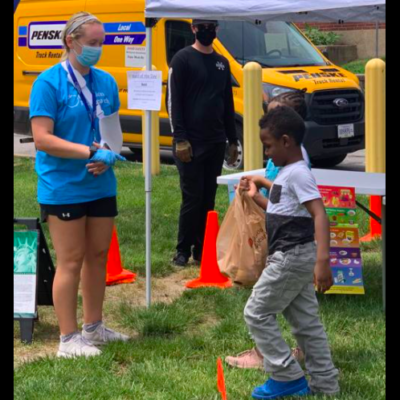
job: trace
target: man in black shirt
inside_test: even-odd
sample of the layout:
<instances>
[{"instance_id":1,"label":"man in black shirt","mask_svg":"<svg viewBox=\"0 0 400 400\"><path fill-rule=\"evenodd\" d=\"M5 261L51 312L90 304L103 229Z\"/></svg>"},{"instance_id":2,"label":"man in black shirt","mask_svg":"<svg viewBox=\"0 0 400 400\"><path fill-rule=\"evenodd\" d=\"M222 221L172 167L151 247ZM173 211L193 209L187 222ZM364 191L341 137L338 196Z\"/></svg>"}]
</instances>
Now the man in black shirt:
<instances>
[{"instance_id":1,"label":"man in black shirt","mask_svg":"<svg viewBox=\"0 0 400 400\"><path fill-rule=\"evenodd\" d=\"M175 55L170 65L168 89L168 109L174 141L174 157L180 176L180 183L182 194L177 251L174 261L175 265L185 266L192 254L194 260L200 262L201 260L207 213L214 208L217 188L216 177L221 175L226 149L226 141L229 140L229 164L233 164L237 157L237 141L230 67L228 60L214 51L212 44L216 37L218 22L207 20L193 20L192 30L196 37L195 44L182 50Z\"/></svg>"}]
</instances>

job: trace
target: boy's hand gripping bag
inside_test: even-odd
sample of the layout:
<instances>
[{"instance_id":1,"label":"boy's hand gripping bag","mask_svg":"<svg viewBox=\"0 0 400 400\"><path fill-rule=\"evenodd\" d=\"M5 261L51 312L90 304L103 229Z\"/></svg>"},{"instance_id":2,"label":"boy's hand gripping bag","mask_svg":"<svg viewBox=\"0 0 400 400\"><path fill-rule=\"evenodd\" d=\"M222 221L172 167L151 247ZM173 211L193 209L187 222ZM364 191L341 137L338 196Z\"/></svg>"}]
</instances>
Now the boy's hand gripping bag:
<instances>
[{"instance_id":1,"label":"boy's hand gripping bag","mask_svg":"<svg viewBox=\"0 0 400 400\"><path fill-rule=\"evenodd\" d=\"M247 193L238 188L234 200L230 206L219 231L217 242L217 255L219 267L221 272L231 278L235 284L248 287L254 285L258 280L265 266L268 250L267 237L265 225L265 214L262 210Z\"/></svg>"}]
</instances>

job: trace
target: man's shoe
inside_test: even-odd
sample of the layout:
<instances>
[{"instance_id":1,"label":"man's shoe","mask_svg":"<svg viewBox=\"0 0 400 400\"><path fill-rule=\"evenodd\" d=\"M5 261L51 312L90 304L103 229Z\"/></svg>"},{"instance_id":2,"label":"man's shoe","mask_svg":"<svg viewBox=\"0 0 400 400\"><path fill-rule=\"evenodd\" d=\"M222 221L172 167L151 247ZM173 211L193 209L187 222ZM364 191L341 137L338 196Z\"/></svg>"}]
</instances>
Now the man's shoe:
<instances>
[{"instance_id":1,"label":"man's shoe","mask_svg":"<svg viewBox=\"0 0 400 400\"><path fill-rule=\"evenodd\" d=\"M173 262L173 264L176 266L180 267L184 267L188 264L188 260L189 258L185 255L181 253L179 253L174 257Z\"/></svg>"}]
</instances>

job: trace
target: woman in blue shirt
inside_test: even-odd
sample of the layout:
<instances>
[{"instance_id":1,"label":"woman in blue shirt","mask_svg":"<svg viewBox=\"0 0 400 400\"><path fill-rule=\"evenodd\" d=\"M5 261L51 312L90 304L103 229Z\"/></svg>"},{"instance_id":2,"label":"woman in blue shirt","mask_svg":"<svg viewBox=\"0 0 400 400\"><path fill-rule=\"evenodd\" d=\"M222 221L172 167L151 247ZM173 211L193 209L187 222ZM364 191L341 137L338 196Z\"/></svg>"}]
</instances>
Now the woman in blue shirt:
<instances>
[{"instance_id":1,"label":"woman in blue shirt","mask_svg":"<svg viewBox=\"0 0 400 400\"><path fill-rule=\"evenodd\" d=\"M62 38L65 49L63 61L41 74L33 85L30 101L30 114L33 135L37 149L36 169L38 176L38 200L41 207L42 220L48 222L50 233L57 257L57 268L53 288L54 303L61 333L58 357L91 356L102 354L96 346L115 340L128 340L128 337L106 328L102 322L102 312L105 290L107 256L115 218L118 214L116 200L117 189L116 180L112 167L117 160L125 160L121 156L100 146L99 118L117 112L120 107L117 84L110 74L92 67L100 60L105 34L102 23L94 16L88 13L78 13L69 20L63 32ZM83 295L84 324L82 333L78 331L77 316L77 304L78 288L80 281Z\"/></svg>"}]
</instances>

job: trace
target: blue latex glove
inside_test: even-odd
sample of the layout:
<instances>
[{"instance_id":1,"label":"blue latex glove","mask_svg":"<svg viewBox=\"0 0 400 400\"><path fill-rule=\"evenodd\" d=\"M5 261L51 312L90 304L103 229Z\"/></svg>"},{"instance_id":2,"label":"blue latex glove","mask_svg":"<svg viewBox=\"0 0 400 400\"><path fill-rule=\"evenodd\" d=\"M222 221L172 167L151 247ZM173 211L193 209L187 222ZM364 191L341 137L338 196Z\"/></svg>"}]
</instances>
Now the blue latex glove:
<instances>
[{"instance_id":1,"label":"blue latex glove","mask_svg":"<svg viewBox=\"0 0 400 400\"><path fill-rule=\"evenodd\" d=\"M270 160L269 158L266 169L266 173L265 175L268 180L273 181L275 180L279 173L282 168L283 167L276 167L271 158Z\"/></svg>"},{"instance_id":2,"label":"blue latex glove","mask_svg":"<svg viewBox=\"0 0 400 400\"><path fill-rule=\"evenodd\" d=\"M265 175L265 177L269 180L273 182L276 178L282 168L280 167L276 167L273 162L272 159L269 159L267 165ZM261 192L265 197L269 198L269 192L267 189L263 188L262 190L261 188Z\"/></svg>"},{"instance_id":3,"label":"blue latex glove","mask_svg":"<svg viewBox=\"0 0 400 400\"><path fill-rule=\"evenodd\" d=\"M90 160L92 162L101 162L110 167L114 165L117 161L126 161L126 158L110 150L100 149L99 149Z\"/></svg>"}]
</instances>

